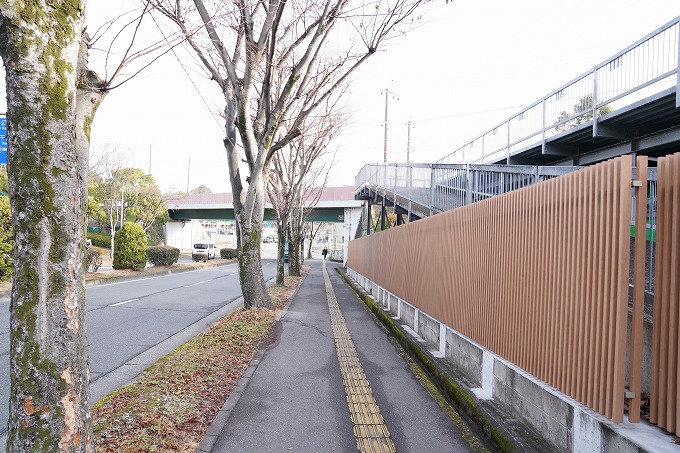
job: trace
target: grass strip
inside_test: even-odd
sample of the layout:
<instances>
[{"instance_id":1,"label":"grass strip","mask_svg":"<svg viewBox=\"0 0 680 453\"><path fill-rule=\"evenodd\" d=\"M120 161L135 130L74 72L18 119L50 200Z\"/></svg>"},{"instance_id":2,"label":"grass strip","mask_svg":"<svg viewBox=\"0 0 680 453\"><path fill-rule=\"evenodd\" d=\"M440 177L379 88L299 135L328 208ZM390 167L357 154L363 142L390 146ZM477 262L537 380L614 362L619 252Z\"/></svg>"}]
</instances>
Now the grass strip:
<instances>
[{"instance_id":1,"label":"grass strip","mask_svg":"<svg viewBox=\"0 0 680 453\"><path fill-rule=\"evenodd\" d=\"M133 383L120 388L97 403L93 408L94 429L97 452L194 452L218 412L249 365L258 348L272 332L278 315L292 297L309 269L306 265L302 277L287 277L284 286L270 286L269 292L278 309L273 311L265 309L237 310L214 323L211 327L151 366Z\"/></svg>"}]
</instances>

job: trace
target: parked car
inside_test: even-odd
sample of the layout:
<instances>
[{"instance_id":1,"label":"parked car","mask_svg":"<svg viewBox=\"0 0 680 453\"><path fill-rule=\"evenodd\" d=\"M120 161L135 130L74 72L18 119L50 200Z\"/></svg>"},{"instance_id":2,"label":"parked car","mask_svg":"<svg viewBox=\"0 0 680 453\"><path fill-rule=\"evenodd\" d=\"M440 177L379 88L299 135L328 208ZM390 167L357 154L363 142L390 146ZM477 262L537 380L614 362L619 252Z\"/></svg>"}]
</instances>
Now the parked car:
<instances>
[{"instance_id":1,"label":"parked car","mask_svg":"<svg viewBox=\"0 0 680 453\"><path fill-rule=\"evenodd\" d=\"M193 244L193 254L207 254L207 259L211 259L215 258L216 254L216 250L215 245L211 242L198 242Z\"/></svg>"}]
</instances>

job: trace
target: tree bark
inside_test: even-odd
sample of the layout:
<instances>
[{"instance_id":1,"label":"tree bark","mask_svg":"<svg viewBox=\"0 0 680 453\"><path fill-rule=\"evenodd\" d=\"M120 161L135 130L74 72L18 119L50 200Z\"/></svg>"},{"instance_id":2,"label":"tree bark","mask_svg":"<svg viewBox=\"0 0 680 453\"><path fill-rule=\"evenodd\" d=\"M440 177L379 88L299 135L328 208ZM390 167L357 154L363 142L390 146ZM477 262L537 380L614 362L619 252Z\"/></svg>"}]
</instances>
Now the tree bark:
<instances>
[{"instance_id":1,"label":"tree bark","mask_svg":"<svg viewBox=\"0 0 680 453\"><path fill-rule=\"evenodd\" d=\"M295 232L293 226L293 222L291 222L291 229L289 237L289 261L288 272L290 276L300 276L301 274L300 237L299 233Z\"/></svg>"},{"instance_id":2,"label":"tree bark","mask_svg":"<svg viewBox=\"0 0 680 453\"><path fill-rule=\"evenodd\" d=\"M239 275L241 287L244 298L244 308L262 307L274 310L274 306L269 296L264 278L262 269L260 249L262 229L261 224L249 222L242 220L236 222L238 243L237 251L239 267ZM245 213L241 212L241 216Z\"/></svg>"},{"instance_id":3,"label":"tree bark","mask_svg":"<svg viewBox=\"0 0 680 453\"><path fill-rule=\"evenodd\" d=\"M285 250L286 232L286 228L282 220L277 219L277 280L276 278L277 285L284 285L285 281L285 269L284 258Z\"/></svg>"},{"instance_id":4,"label":"tree bark","mask_svg":"<svg viewBox=\"0 0 680 453\"><path fill-rule=\"evenodd\" d=\"M238 152L236 148L236 99L232 89L226 89L224 94L227 105L225 112L225 121L227 136L224 142L227 153L236 224L237 248L237 254L239 266L239 277L244 300L244 308L260 307L273 309L274 305L268 293L264 279L261 263L261 239L265 205L264 197L266 184L262 170L263 166L257 167L251 167L250 184L249 190L245 191L243 187L240 172Z\"/></svg>"},{"instance_id":5,"label":"tree bark","mask_svg":"<svg viewBox=\"0 0 680 453\"><path fill-rule=\"evenodd\" d=\"M28 2L0 2L0 51L5 65L8 99L8 156L9 188L15 237L15 261L10 312L10 372L11 390L7 451L38 451L93 452L87 355L83 253L85 237L87 166L81 168L85 155L79 152L77 141L78 125L76 110L79 47L85 1L42 1Z\"/></svg>"}]
</instances>

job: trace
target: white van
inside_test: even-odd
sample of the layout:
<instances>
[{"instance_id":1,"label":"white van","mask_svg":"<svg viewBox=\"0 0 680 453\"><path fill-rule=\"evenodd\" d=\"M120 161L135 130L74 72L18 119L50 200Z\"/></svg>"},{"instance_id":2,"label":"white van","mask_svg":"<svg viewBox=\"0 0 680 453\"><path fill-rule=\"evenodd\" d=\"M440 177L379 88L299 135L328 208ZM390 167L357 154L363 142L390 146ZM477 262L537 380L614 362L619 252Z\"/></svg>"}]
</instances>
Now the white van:
<instances>
[{"instance_id":1,"label":"white van","mask_svg":"<svg viewBox=\"0 0 680 453\"><path fill-rule=\"evenodd\" d=\"M215 245L211 242L196 242L193 246L193 254L207 254L207 259L211 259L215 258L216 254L216 250Z\"/></svg>"}]
</instances>

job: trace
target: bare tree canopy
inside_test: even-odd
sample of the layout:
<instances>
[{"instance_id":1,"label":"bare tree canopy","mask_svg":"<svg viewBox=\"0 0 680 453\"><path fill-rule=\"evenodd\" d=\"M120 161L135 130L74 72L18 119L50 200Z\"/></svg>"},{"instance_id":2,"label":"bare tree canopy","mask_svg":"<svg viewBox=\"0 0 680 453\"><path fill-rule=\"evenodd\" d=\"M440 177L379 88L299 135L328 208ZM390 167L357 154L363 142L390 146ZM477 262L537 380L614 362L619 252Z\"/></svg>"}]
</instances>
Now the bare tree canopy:
<instances>
[{"instance_id":1,"label":"bare tree canopy","mask_svg":"<svg viewBox=\"0 0 680 453\"><path fill-rule=\"evenodd\" d=\"M155 9L173 22L184 35L212 80L219 85L226 102L225 114L226 146L229 165L229 174L234 200L241 281L246 306L271 306L262 275L260 256L260 243L266 186L267 171L275 153L299 136L306 120L346 84L354 71L390 39L404 33L415 24L417 8L427 0L400 0L367 4L348 0L331 0L319 2L308 2L272 0L268 2L181 0L152 0Z\"/></svg>"}]
</instances>

